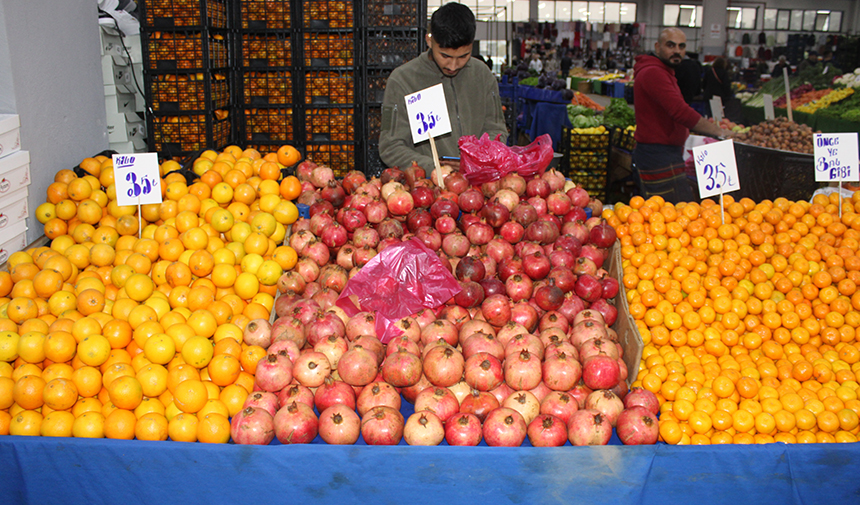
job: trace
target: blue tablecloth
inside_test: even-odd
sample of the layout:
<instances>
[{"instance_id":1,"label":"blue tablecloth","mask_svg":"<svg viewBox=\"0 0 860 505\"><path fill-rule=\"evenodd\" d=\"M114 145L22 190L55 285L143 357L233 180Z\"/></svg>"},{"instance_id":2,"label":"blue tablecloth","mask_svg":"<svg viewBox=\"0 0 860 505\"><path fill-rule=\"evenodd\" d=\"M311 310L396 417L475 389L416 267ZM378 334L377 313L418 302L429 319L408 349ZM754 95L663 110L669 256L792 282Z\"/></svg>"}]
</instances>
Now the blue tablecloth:
<instances>
[{"instance_id":1,"label":"blue tablecloth","mask_svg":"<svg viewBox=\"0 0 860 505\"><path fill-rule=\"evenodd\" d=\"M857 503L860 490L857 474L860 444L718 446L566 447L546 449L528 447L510 448L412 447L404 445L389 447L307 445L303 446L251 446L4 436L0 438L0 496L4 505L30 504L229 503L493 503L587 503L604 504L740 503L784 505L788 503Z\"/></svg>"}]
</instances>

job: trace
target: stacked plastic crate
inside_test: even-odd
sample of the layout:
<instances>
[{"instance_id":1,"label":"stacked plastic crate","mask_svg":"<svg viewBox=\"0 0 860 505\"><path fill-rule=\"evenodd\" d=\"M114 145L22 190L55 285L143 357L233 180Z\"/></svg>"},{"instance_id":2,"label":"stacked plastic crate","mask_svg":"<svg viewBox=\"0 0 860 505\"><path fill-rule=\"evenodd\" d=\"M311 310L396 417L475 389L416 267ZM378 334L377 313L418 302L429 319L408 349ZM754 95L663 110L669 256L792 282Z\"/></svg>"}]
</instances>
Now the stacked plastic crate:
<instances>
[{"instance_id":1,"label":"stacked plastic crate","mask_svg":"<svg viewBox=\"0 0 860 505\"><path fill-rule=\"evenodd\" d=\"M30 183L29 152L21 150L20 127L19 115L9 114L0 114L0 264L6 263L10 255L25 248L27 243L26 238L27 225L26 220L29 216L28 203L28 187Z\"/></svg>"},{"instance_id":2,"label":"stacked plastic crate","mask_svg":"<svg viewBox=\"0 0 860 505\"><path fill-rule=\"evenodd\" d=\"M363 124L366 147L364 154L364 171L369 176L379 175L386 166L379 157L379 136L382 118L382 103L387 80L393 69L419 55L424 48L426 0L365 0L363 40L365 57L362 101L365 105L365 111Z\"/></svg>"},{"instance_id":3,"label":"stacked plastic crate","mask_svg":"<svg viewBox=\"0 0 860 505\"><path fill-rule=\"evenodd\" d=\"M170 157L178 157L203 149L220 149L233 142L233 118L235 110L231 94L234 33L232 29L232 14L229 0L149 0L142 3L144 20L142 34L146 100L153 112L147 119L149 149Z\"/></svg>"},{"instance_id":4,"label":"stacked plastic crate","mask_svg":"<svg viewBox=\"0 0 860 505\"><path fill-rule=\"evenodd\" d=\"M238 4L237 23L239 33L237 50L239 69L236 78L238 106L240 116L238 142L244 147L252 147L263 153L274 152L283 144L297 145L300 112L295 99L299 91L295 60L297 55L296 46L294 0L239 0Z\"/></svg>"},{"instance_id":5,"label":"stacked plastic crate","mask_svg":"<svg viewBox=\"0 0 860 505\"><path fill-rule=\"evenodd\" d=\"M360 129L356 129L357 119L361 117L361 104L356 101L357 73L361 60L358 9L353 1L337 0L301 0L301 57L299 64L301 87L301 97L298 101L303 105L303 123L302 140L304 144L306 157L316 163L329 165L339 177L353 169L362 167L357 159L362 149Z\"/></svg>"}]
</instances>

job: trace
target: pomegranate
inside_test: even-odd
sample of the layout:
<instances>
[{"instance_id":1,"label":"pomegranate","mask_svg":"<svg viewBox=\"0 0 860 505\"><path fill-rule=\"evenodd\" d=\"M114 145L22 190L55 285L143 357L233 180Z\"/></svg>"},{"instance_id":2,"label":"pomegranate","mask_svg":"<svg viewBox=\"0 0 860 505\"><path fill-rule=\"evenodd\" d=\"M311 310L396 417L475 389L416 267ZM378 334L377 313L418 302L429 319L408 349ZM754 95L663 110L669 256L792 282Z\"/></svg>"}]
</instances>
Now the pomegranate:
<instances>
[{"instance_id":1,"label":"pomegranate","mask_svg":"<svg viewBox=\"0 0 860 505\"><path fill-rule=\"evenodd\" d=\"M277 393L278 405L287 405L294 401L306 404L313 409L314 405L314 393L307 387L296 384L291 384Z\"/></svg>"},{"instance_id":2,"label":"pomegranate","mask_svg":"<svg viewBox=\"0 0 860 505\"><path fill-rule=\"evenodd\" d=\"M465 363L465 381L471 387L480 391L489 391L501 384L504 378L504 374L502 364L498 358L486 352L478 352L467 359Z\"/></svg>"},{"instance_id":3,"label":"pomegranate","mask_svg":"<svg viewBox=\"0 0 860 505\"><path fill-rule=\"evenodd\" d=\"M457 398L450 389L441 387L427 387L417 395L414 405L415 412L425 411L426 410L432 412L437 415L442 422L446 422L450 417L459 411L460 404Z\"/></svg>"},{"instance_id":4,"label":"pomegranate","mask_svg":"<svg viewBox=\"0 0 860 505\"><path fill-rule=\"evenodd\" d=\"M441 340L450 345L455 346L459 343L459 332L453 323L445 319L437 319L422 327L420 341L425 346L436 341ZM419 326L421 325L420 321Z\"/></svg>"},{"instance_id":5,"label":"pomegranate","mask_svg":"<svg viewBox=\"0 0 860 505\"><path fill-rule=\"evenodd\" d=\"M567 423L571 415L579 409L578 403L575 399L565 392L557 391L553 391L547 395L541 403L539 414L550 414L562 421L563 423Z\"/></svg>"},{"instance_id":6,"label":"pomegranate","mask_svg":"<svg viewBox=\"0 0 860 505\"><path fill-rule=\"evenodd\" d=\"M488 414L483 424L483 437L489 446L496 447L516 447L521 446L527 435L527 424L521 415L515 410L503 407L499 407Z\"/></svg>"},{"instance_id":7,"label":"pomegranate","mask_svg":"<svg viewBox=\"0 0 860 505\"><path fill-rule=\"evenodd\" d=\"M575 399L578 405L579 409L584 409L587 397L591 394L593 390L587 387L581 378L575 387L568 391L568 393L571 397Z\"/></svg>"},{"instance_id":8,"label":"pomegranate","mask_svg":"<svg viewBox=\"0 0 860 505\"><path fill-rule=\"evenodd\" d=\"M399 411L401 404L401 397L399 392L391 385L385 382L374 381L374 382L363 388L356 401L356 408L359 415L363 417L372 408L378 406L388 406Z\"/></svg>"},{"instance_id":9,"label":"pomegranate","mask_svg":"<svg viewBox=\"0 0 860 505\"><path fill-rule=\"evenodd\" d=\"M532 446L537 447L559 447L565 444L568 440L567 426L565 422L549 414L541 414L528 424L527 431L527 435Z\"/></svg>"},{"instance_id":10,"label":"pomegranate","mask_svg":"<svg viewBox=\"0 0 860 505\"><path fill-rule=\"evenodd\" d=\"M458 305L465 308L470 308L480 306L485 298L484 288L478 282L470 281L460 281L461 290L454 297L454 302Z\"/></svg>"},{"instance_id":11,"label":"pomegranate","mask_svg":"<svg viewBox=\"0 0 860 505\"><path fill-rule=\"evenodd\" d=\"M618 363L616 359L605 355L596 355L584 361L583 365L582 378L586 386L594 390L603 389L610 389L616 385L620 379L620 371Z\"/></svg>"},{"instance_id":12,"label":"pomegranate","mask_svg":"<svg viewBox=\"0 0 860 505\"><path fill-rule=\"evenodd\" d=\"M294 364L292 372L294 377L300 384L311 388L321 386L324 382L325 378L331 374L331 366L325 354L312 351L301 355L299 357Z\"/></svg>"},{"instance_id":13,"label":"pomegranate","mask_svg":"<svg viewBox=\"0 0 860 505\"><path fill-rule=\"evenodd\" d=\"M329 444L336 445L350 445L355 443L359 438L361 426L361 420L354 410L343 404L337 404L328 408L321 413L319 419L319 434L323 441Z\"/></svg>"},{"instance_id":14,"label":"pomegranate","mask_svg":"<svg viewBox=\"0 0 860 505\"><path fill-rule=\"evenodd\" d=\"M616 423L616 429L619 439L626 445L652 445L656 443L658 438L659 432L658 421L656 415L643 406L634 406L621 412Z\"/></svg>"},{"instance_id":15,"label":"pomegranate","mask_svg":"<svg viewBox=\"0 0 860 505\"><path fill-rule=\"evenodd\" d=\"M554 391L567 391L573 388L582 376L582 367L579 362L573 357L562 352L547 356L542 365L542 373L543 379L548 388Z\"/></svg>"},{"instance_id":16,"label":"pomegranate","mask_svg":"<svg viewBox=\"0 0 860 505\"><path fill-rule=\"evenodd\" d=\"M243 408L252 407L261 408L273 416L275 415L280 405L278 396L271 392L259 391L255 391L248 395L243 403Z\"/></svg>"},{"instance_id":17,"label":"pomegranate","mask_svg":"<svg viewBox=\"0 0 860 505\"><path fill-rule=\"evenodd\" d=\"M356 397L355 390L349 385L344 382L327 377L323 385L319 386L314 393L314 405L318 413L335 404L344 404L354 409L356 405Z\"/></svg>"},{"instance_id":18,"label":"pomegranate","mask_svg":"<svg viewBox=\"0 0 860 505\"><path fill-rule=\"evenodd\" d=\"M377 355L360 345L355 345L343 354L338 363L338 373L343 381L353 386L363 386L369 384L377 376L379 361L378 363Z\"/></svg>"},{"instance_id":19,"label":"pomegranate","mask_svg":"<svg viewBox=\"0 0 860 505\"><path fill-rule=\"evenodd\" d=\"M418 382L411 386L400 388L402 397L414 405L418 395L424 390L433 387L431 383L427 380L426 376L422 374Z\"/></svg>"},{"instance_id":20,"label":"pomegranate","mask_svg":"<svg viewBox=\"0 0 860 505\"><path fill-rule=\"evenodd\" d=\"M599 411L603 414L611 425L615 426L619 415L624 409L622 400L615 394L608 390L594 390L586 399L585 409L591 409Z\"/></svg>"},{"instance_id":21,"label":"pomegranate","mask_svg":"<svg viewBox=\"0 0 860 505\"><path fill-rule=\"evenodd\" d=\"M612 426L606 419L602 413L596 410L587 409L574 412L571 416L567 423L568 433L568 438L571 444L575 446L586 446L607 445L612 435Z\"/></svg>"},{"instance_id":22,"label":"pomegranate","mask_svg":"<svg viewBox=\"0 0 860 505\"><path fill-rule=\"evenodd\" d=\"M421 377L422 371L422 360L418 355L405 351L397 351L387 356L382 365L381 369L384 380L393 386L398 387L404 387L411 386L417 383Z\"/></svg>"},{"instance_id":23,"label":"pomegranate","mask_svg":"<svg viewBox=\"0 0 860 505\"><path fill-rule=\"evenodd\" d=\"M255 376L255 386L264 391L274 393L286 387L293 379L292 368L293 370L293 364L286 351L282 351L277 354L271 353L260 359L257 364Z\"/></svg>"},{"instance_id":24,"label":"pomegranate","mask_svg":"<svg viewBox=\"0 0 860 505\"><path fill-rule=\"evenodd\" d=\"M470 393L464 397L460 405L460 412L474 414L483 422L489 412L499 407L500 403L493 394L485 391L479 391L473 388Z\"/></svg>"},{"instance_id":25,"label":"pomegranate","mask_svg":"<svg viewBox=\"0 0 860 505\"><path fill-rule=\"evenodd\" d=\"M540 403L535 395L528 391L515 391L508 396L501 404L502 407L510 408L520 413L527 424L531 423L532 420L540 414Z\"/></svg>"},{"instance_id":26,"label":"pomegranate","mask_svg":"<svg viewBox=\"0 0 860 505\"><path fill-rule=\"evenodd\" d=\"M367 445L397 445L403 437L404 423L404 419L398 410L388 406L377 406L368 411L361 419L361 434L364 440Z\"/></svg>"},{"instance_id":27,"label":"pomegranate","mask_svg":"<svg viewBox=\"0 0 860 505\"><path fill-rule=\"evenodd\" d=\"M266 348L271 344L272 338L272 326L267 319L254 319L247 324L243 333L243 340L248 345L255 345Z\"/></svg>"},{"instance_id":28,"label":"pomegranate","mask_svg":"<svg viewBox=\"0 0 860 505\"><path fill-rule=\"evenodd\" d=\"M273 416L268 412L262 408L250 407L246 407L231 418L231 438L236 444L249 445L267 445L275 438L275 433Z\"/></svg>"},{"instance_id":29,"label":"pomegranate","mask_svg":"<svg viewBox=\"0 0 860 505\"><path fill-rule=\"evenodd\" d=\"M452 446L476 446L482 441L482 425L481 421L477 416L467 413L458 413L451 417L445 424L445 439L448 444Z\"/></svg>"},{"instance_id":30,"label":"pomegranate","mask_svg":"<svg viewBox=\"0 0 860 505\"><path fill-rule=\"evenodd\" d=\"M496 327L499 327L509 321L511 316L511 309L510 300L505 295L499 294L485 298L481 305L481 311L484 318L487 322Z\"/></svg>"},{"instance_id":31,"label":"pomegranate","mask_svg":"<svg viewBox=\"0 0 860 505\"><path fill-rule=\"evenodd\" d=\"M462 379L465 369L465 360L462 353L449 345L443 347L441 346L433 348L424 358L423 363L423 370L429 382L435 386L440 387L446 387L454 385Z\"/></svg>"},{"instance_id":32,"label":"pomegranate","mask_svg":"<svg viewBox=\"0 0 860 505\"><path fill-rule=\"evenodd\" d=\"M535 388L541 381L541 363L539 357L524 349L518 354L512 355L507 357L504 363L504 372L505 382L511 387L517 390L529 390Z\"/></svg>"},{"instance_id":33,"label":"pomegranate","mask_svg":"<svg viewBox=\"0 0 860 505\"><path fill-rule=\"evenodd\" d=\"M601 298L591 304L590 308L593 310L602 314L605 321L605 324L609 326L614 324L617 319L618 313L617 308L608 302L607 302L605 298Z\"/></svg>"},{"instance_id":34,"label":"pomegranate","mask_svg":"<svg viewBox=\"0 0 860 505\"><path fill-rule=\"evenodd\" d=\"M629 390L628 394L624 397L623 402L625 409L629 409L637 406L646 408L650 412L655 415L659 414L660 404L655 394L643 388L635 387Z\"/></svg>"},{"instance_id":35,"label":"pomegranate","mask_svg":"<svg viewBox=\"0 0 860 505\"><path fill-rule=\"evenodd\" d=\"M403 429L403 437L408 445L432 446L439 445L445 437L445 429L443 423L437 415L432 412L425 411L423 412L416 412L408 418Z\"/></svg>"},{"instance_id":36,"label":"pomegranate","mask_svg":"<svg viewBox=\"0 0 860 505\"><path fill-rule=\"evenodd\" d=\"M303 444L310 443L318 434L319 421L312 408L304 403L294 401L277 411L273 419L274 433L279 442L283 444Z\"/></svg>"},{"instance_id":37,"label":"pomegranate","mask_svg":"<svg viewBox=\"0 0 860 505\"><path fill-rule=\"evenodd\" d=\"M616 360L619 358L619 352L618 347L615 342L613 342L608 339L596 338L585 341L579 347L580 358L583 362L587 361L591 357L600 355L607 356Z\"/></svg>"},{"instance_id":38,"label":"pomegranate","mask_svg":"<svg viewBox=\"0 0 860 505\"><path fill-rule=\"evenodd\" d=\"M601 220L600 224L593 227L589 233L589 242L600 248L608 248L612 246L616 240L617 236L616 231L605 220Z\"/></svg>"}]
</instances>

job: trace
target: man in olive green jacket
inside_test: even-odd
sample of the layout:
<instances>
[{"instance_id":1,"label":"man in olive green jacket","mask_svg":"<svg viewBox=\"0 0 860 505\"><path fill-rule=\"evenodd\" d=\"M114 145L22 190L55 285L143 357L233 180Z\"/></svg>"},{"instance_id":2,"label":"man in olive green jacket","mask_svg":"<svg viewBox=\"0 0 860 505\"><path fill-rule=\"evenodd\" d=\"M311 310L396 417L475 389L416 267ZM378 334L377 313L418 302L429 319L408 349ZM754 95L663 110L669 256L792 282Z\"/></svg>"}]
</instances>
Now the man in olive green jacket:
<instances>
[{"instance_id":1,"label":"man in olive green jacket","mask_svg":"<svg viewBox=\"0 0 860 505\"><path fill-rule=\"evenodd\" d=\"M452 131L434 138L439 157L460 158L458 143L461 136L488 133L492 139L501 134L500 140L505 142L507 135L496 79L486 65L471 56L475 30L475 18L470 9L458 3L446 3L431 16L430 31L426 38L429 50L394 70L388 80L384 97L379 145L380 157L387 166L407 167L414 161L429 173L435 168L429 141L413 144L404 96L437 84L442 83ZM442 162L458 169L459 161L446 160Z\"/></svg>"}]
</instances>

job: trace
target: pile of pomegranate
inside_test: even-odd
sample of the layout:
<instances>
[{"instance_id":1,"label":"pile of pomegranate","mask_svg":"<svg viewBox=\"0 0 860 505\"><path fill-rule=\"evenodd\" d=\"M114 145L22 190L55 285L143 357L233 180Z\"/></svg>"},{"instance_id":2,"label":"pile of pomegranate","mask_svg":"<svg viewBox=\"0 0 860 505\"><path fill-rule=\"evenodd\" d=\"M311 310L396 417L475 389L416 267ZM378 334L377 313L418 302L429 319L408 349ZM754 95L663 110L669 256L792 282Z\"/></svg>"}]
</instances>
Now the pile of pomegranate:
<instances>
[{"instance_id":1,"label":"pile of pomegranate","mask_svg":"<svg viewBox=\"0 0 860 505\"><path fill-rule=\"evenodd\" d=\"M528 438L532 446L607 445L614 429L624 444L654 444L657 439L658 398L643 388L628 392L623 350L612 327L618 313L611 301L619 292L618 281L603 268L617 234L599 217L603 205L553 169L528 181L516 174L473 188L459 172L445 173L444 187L436 187L420 167L392 168L371 181L355 170L337 181L331 169L305 160L296 170L304 190L297 202L309 206L309 217L294 222L288 244L298 253L298 263L279 280L274 323L256 319L245 328L244 342L268 349L256 367L255 390L232 421L232 439L239 444L309 443L318 436L328 444L355 444L361 436L366 444L461 445L519 446ZM400 334L384 344L377 335L376 313L363 311L350 317L335 302L353 276L384 248L415 238L436 254L463 289L442 306L423 310L395 322ZM400 413L403 399L415 406L408 420Z\"/></svg>"}]
</instances>

